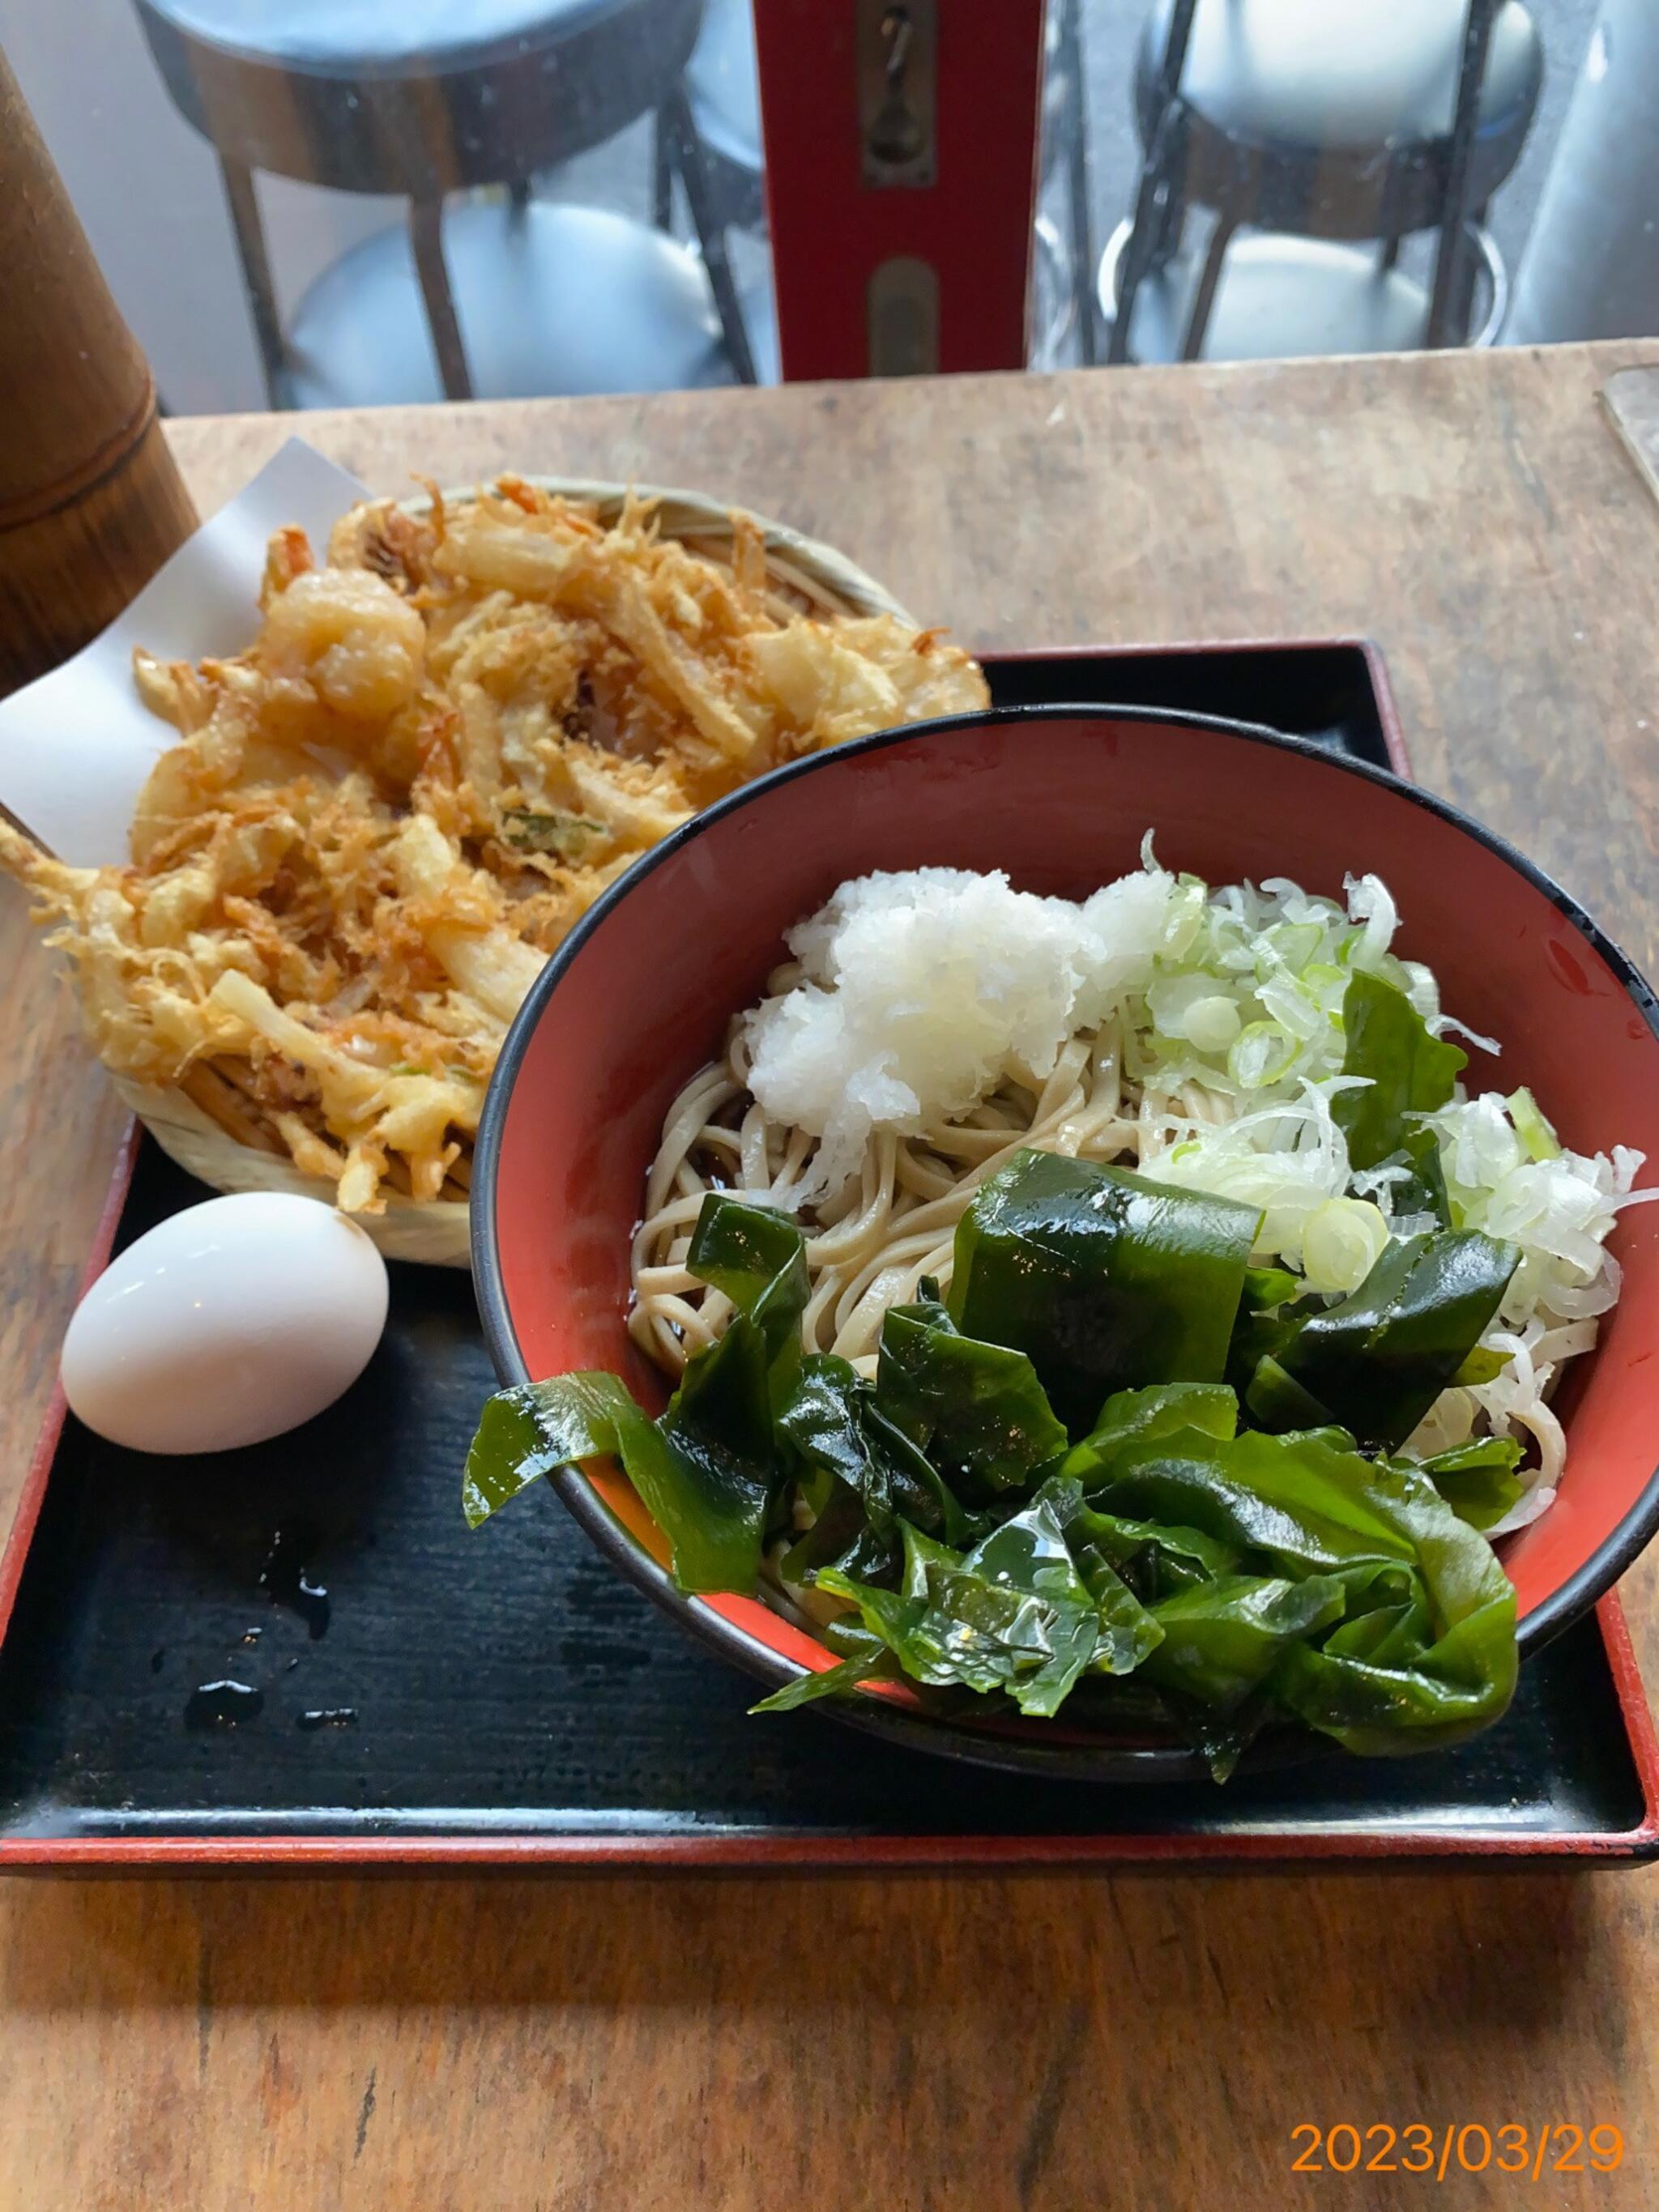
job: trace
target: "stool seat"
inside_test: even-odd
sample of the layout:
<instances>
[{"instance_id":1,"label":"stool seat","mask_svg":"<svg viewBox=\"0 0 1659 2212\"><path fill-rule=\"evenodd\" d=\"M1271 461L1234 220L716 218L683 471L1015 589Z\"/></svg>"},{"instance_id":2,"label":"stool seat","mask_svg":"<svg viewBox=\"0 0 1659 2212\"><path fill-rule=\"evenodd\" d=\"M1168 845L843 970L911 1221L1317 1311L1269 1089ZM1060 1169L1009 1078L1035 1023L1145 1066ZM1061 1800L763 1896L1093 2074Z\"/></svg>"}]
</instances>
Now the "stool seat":
<instances>
[{"instance_id":1,"label":"stool seat","mask_svg":"<svg viewBox=\"0 0 1659 2212\"><path fill-rule=\"evenodd\" d=\"M208 42L238 58L328 75L442 74L448 65L470 66L523 54L525 41L568 36L626 9L629 0L470 0L461 8L449 0L151 0L155 13L185 36Z\"/></svg>"},{"instance_id":2,"label":"stool seat","mask_svg":"<svg viewBox=\"0 0 1659 2212\"><path fill-rule=\"evenodd\" d=\"M1200 204L1228 209L1263 229L1334 240L1402 237L1440 222L1445 184L1445 158L1460 75L1464 9L1441 0L1199 0L1180 85L1186 117L1179 186L1182 198ZM1481 209L1518 161L1542 87L1542 47L1534 21L1520 0L1505 0L1494 18L1478 100L1464 205ZM1136 70L1136 117L1143 144L1151 144L1158 125L1161 65L1174 0L1157 0L1140 47Z\"/></svg>"},{"instance_id":3,"label":"stool seat","mask_svg":"<svg viewBox=\"0 0 1659 2212\"><path fill-rule=\"evenodd\" d=\"M1234 240L1219 276L1200 359L1234 361L1407 351L1421 346L1429 305L1425 288L1395 267L1381 268L1375 255L1333 242L1258 234ZM1141 364L1178 362L1203 257L1182 255L1146 276L1138 289L1127 336L1129 356ZM1111 289L1118 255L1109 249L1102 270L1100 310L1109 319L1116 312Z\"/></svg>"},{"instance_id":4,"label":"stool seat","mask_svg":"<svg viewBox=\"0 0 1659 2212\"><path fill-rule=\"evenodd\" d=\"M1452 130L1464 33L1465 8L1459 0L1198 0L1181 82L1182 95L1202 117L1235 139L1331 153L1357 153L1442 139ZM1536 30L1521 0L1507 0L1494 16L1477 113L1477 131L1499 133L1516 117L1529 117L1536 99L1540 48ZM1154 94L1174 0L1160 0L1149 18L1140 50L1138 83Z\"/></svg>"},{"instance_id":5,"label":"stool seat","mask_svg":"<svg viewBox=\"0 0 1659 2212\"><path fill-rule=\"evenodd\" d=\"M525 207L483 203L453 207L444 226L444 252L474 393L483 399L724 386L734 380L702 265L692 252L654 229L613 213L580 206L532 203ZM294 404L304 407L348 407L440 401L445 397L407 232L400 228L371 236L325 270L303 297L289 328L289 377Z\"/></svg>"},{"instance_id":6,"label":"stool seat","mask_svg":"<svg viewBox=\"0 0 1659 2212\"><path fill-rule=\"evenodd\" d=\"M657 106L677 82L698 33L702 0L135 0L146 37L176 106L227 162L335 189L430 198L465 187L523 179L602 143Z\"/></svg>"}]
</instances>

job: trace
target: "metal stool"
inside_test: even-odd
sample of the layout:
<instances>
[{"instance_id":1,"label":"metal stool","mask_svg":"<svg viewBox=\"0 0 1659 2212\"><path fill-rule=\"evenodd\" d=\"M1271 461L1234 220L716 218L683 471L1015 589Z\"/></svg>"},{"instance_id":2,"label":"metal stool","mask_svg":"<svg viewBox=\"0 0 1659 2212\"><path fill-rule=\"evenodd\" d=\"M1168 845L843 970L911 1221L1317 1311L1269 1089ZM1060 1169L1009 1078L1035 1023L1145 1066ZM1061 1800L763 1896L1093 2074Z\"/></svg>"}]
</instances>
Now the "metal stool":
<instances>
[{"instance_id":1,"label":"metal stool","mask_svg":"<svg viewBox=\"0 0 1659 2212\"><path fill-rule=\"evenodd\" d=\"M1136 77L1135 114L1146 155L1134 215L1113 240L1101 266L1100 301L1113 323L1108 359L1121 362L1139 344L1137 295L1150 279L1160 296L1148 319L1150 358L1229 357L1222 343L1247 343L1249 301L1292 302L1298 284L1337 280L1352 315L1334 331L1353 351L1397 331L1403 344L1442 343L1454 329L1468 343L1476 268L1486 266L1492 295L1480 337L1489 343L1501 319L1507 276L1482 222L1486 202L1516 162L1537 103L1543 62L1536 29L1521 0L1471 0L1466 17L1443 0L1157 0L1141 45ZM1404 238L1432 228L1441 235L1431 290L1402 277L1395 264ZM1213 212L1215 222L1201 259L1181 253L1185 212L1194 204ZM1243 228L1278 236L1255 240L1222 329L1235 236ZM1309 252L1309 242L1336 244L1374 240L1376 257ZM1310 302L1294 319L1330 322Z\"/></svg>"},{"instance_id":2,"label":"metal stool","mask_svg":"<svg viewBox=\"0 0 1659 2212\"><path fill-rule=\"evenodd\" d=\"M512 366L513 390L574 390L597 363L630 388L659 388L694 373L700 382L730 381L732 371L709 345L708 290L733 363L747 362L742 315L719 242L704 254L708 286L694 257L659 234L620 218L584 226L586 210L530 205L534 173L596 146L675 95L700 26L702 0L472 0L460 11L444 0L136 0L142 24L173 101L219 157L271 404L277 407L344 390L369 403L428 397L511 396L489 380ZM409 230L369 240L317 282L295 318L301 353L289 362L252 176L260 169L337 190L406 195ZM605 315L612 284L627 304L611 347L567 326L558 301L489 293L489 283L573 281L580 264L585 315ZM512 205L443 213L447 194L487 185L508 186ZM525 316L546 348L538 366L492 327ZM369 284L384 332L348 290L345 270Z\"/></svg>"}]
</instances>

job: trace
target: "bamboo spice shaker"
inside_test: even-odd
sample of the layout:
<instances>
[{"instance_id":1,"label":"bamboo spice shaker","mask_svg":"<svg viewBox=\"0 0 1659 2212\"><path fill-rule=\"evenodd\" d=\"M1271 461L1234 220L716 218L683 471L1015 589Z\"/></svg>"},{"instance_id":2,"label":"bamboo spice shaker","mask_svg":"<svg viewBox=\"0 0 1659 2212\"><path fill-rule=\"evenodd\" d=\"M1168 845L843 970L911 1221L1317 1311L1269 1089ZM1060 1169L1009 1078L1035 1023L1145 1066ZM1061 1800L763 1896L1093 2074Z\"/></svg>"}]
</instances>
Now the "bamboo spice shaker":
<instances>
[{"instance_id":1,"label":"bamboo spice shaker","mask_svg":"<svg viewBox=\"0 0 1659 2212\"><path fill-rule=\"evenodd\" d=\"M112 296L4 55L0 55L0 695L68 659L113 618L196 526L197 516L161 432L150 369Z\"/></svg>"}]
</instances>

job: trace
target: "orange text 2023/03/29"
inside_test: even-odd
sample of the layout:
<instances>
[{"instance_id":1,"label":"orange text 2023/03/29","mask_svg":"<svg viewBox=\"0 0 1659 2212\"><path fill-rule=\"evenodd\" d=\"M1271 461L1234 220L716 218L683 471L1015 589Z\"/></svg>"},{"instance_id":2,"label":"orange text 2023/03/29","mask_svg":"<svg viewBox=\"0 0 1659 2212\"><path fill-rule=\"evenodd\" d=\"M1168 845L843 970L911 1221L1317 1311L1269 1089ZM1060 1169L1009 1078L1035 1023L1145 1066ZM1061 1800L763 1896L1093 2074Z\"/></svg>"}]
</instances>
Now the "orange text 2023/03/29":
<instances>
[{"instance_id":1,"label":"orange text 2023/03/29","mask_svg":"<svg viewBox=\"0 0 1659 2212\"><path fill-rule=\"evenodd\" d=\"M1340 2122L1326 2126L1304 2122L1291 2130L1294 2173L1415 2173L1443 2181L1451 2174L1498 2172L1541 2182L1559 2173L1613 2173L1623 2162L1626 2140L1620 2129L1608 2122L1585 2126L1569 2122L1488 2125L1452 2121L1436 2126L1419 2121L1399 2125Z\"/></svg>"}]
</instances>

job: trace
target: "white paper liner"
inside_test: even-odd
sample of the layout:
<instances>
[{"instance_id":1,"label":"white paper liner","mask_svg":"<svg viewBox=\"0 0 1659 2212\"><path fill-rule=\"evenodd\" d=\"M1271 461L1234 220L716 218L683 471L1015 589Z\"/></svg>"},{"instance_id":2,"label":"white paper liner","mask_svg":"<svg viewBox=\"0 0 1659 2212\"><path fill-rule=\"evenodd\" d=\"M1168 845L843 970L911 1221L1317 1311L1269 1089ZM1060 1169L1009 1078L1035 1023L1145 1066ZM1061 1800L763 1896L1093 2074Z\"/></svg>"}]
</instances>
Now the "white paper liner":
<instances>
[{"instance_id":1,"label":"white paper liner","mask_svg":"<svg viewBox=\"0 0 1659 2212\"><path fill-rule=\"evenodd\" d=\"M0 804L39 843L71 866L121 865L130 858L128 836L139 793L156 757L178 741L178 732L142 704L132 674L132 651L141 645L164 659L228 657L250 645L258 629L258 595L267 539L277 527L297 524L320 546L340 514L368 494L360 481L297 439L290 439L241 493L192 534L114 622L72 659L0 702Z\"/></svg>"}]
</instances>

